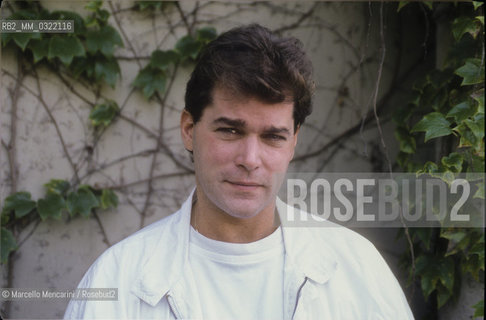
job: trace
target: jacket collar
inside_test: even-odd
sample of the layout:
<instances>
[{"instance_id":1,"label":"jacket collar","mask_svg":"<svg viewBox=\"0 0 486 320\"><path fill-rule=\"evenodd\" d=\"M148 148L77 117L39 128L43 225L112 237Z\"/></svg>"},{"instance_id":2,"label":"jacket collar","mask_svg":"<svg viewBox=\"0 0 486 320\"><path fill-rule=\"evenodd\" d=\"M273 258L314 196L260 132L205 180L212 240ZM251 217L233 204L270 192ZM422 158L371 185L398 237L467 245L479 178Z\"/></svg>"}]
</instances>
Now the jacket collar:
<instances>
[{"instance_id":1,"label":"jacket collar","mask_svg":"<svg viewBox=\"0 0 486 320\"><path fill-rule=\"evenodd\" d=\"M141 268L139 277L135 281L131 290L135 295L150 305L155 306L175 285L187 271L188 265L188 255L191 212L195 187L188 198L183 204L179 211L173 214L172 219L167 219L168 224L162 232L153 252L145 265ZM314 237L315 232L307 232L301 227L294 227L282 224L282 228L286 257L286 262L291 263L298 272L318 283L324 283L331 278L338 266L332 250L320 239ZM286 220L288 215L294 208L289 206L278 198L276 203L281 222Z\"/></svg>"},{"instance_id":2,"label":"jacket collar","mask_svg":"<svg viewBox=\"0 0 486 320\"><path fill-rule=\"evenodd\" d=\"M140 274L133 284L131 291L138 297L152 306L156 305L180 279L185 272L184 268L188 268L188 251L189 245L190 223L192 204L195 188L177 212L165 219L166 224L156 244L152 253L147 262L140 271Z\"/></svg>"},{"instance_id":3,"label":"jacket collar","mask_svg":"<svg viewBox=\"0 0 486 320\"><path fill-rule=\"evenodd\" d=\"M338 225L322 220L319 224L308 227L296 224L289 223L289 216L293 216L298 210L293 207L288 205L278 198L276 200L277 211L279 215L282 228L286 255L286 260L294 266L297 271L306 277L318 283L322 284L328 281L334 274L337 269L338 265L335 252L331 247L327 245L327 241L322 237L326 232L319 232L318 228L329 227L339 227ZM309 215L307 212L303 214Z\"/></svg>"}]
</instances>

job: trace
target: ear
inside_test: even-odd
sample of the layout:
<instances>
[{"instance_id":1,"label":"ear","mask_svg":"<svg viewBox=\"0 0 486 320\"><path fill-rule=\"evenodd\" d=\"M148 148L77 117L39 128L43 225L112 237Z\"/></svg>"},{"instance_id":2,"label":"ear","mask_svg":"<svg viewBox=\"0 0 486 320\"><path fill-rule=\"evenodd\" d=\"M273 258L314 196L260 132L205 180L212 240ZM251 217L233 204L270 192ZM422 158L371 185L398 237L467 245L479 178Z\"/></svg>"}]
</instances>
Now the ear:
<instances>
[{"instance_id":1,"label":"ear","mask_svg":"<svg viewBox=\"0 0 486 320\"><path fill-rule=\"evenodd\" d=\"M300 131L300 125L298 125L295 131L294 136L294 148L296 147L298 139L298 135Z\"/></svg>"},{"instance_id":2,"label":"ear","mask_svg":"<svg viewBox=\"0 0 486 320\"><path fill-rule=\"evenodd\" d=\"M290 160L292 160L294 156L295 150L295 148L297 144L299 131L300 131L300 124L296 129L294 135L293 134L293 139L294 139L291 153Z\"/></svg>"},{"instance_id":3,"label":"ear","mask_svg":"<svg viewBox=\"0 0 486 320\"><path fill-rule=\"evenodd\" d=\"M181 135L185 149L189 151L193 151L193 137L194 123L192 115L186 110L184 109L181 115L180 125L181 131Z\"/></svg>"}]
</instances>

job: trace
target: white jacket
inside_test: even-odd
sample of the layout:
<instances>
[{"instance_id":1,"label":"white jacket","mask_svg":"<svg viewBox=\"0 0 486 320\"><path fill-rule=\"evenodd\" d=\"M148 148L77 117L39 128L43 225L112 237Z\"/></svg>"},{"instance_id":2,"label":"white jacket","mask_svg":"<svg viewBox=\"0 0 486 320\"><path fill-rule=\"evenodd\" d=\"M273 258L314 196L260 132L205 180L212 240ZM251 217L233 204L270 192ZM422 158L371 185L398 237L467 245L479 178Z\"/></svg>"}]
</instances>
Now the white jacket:
<instances>
[{"instance_id":1,"label":"white jacket","mask_svg":"<svg viewBox=\"0 0 486 320\"><path fill-rule=\"evenodd\" d=\"M368 240L346 228L336 226L318 228L282 227L285 250L284 281L284 314L287 319L345 319L354 320L361 319L380 320L414 319L399 284L380 254ZM77 288L118 288L118 301L97 301L71 300L64 315L64 319L202 319L202 314L193 276L188 261L188 255L192 193L179 211L143 229L106 250L89 269ZM277 209L281 215L288 210L293 210L277 198Z\"/></svg>"}]
</instances>

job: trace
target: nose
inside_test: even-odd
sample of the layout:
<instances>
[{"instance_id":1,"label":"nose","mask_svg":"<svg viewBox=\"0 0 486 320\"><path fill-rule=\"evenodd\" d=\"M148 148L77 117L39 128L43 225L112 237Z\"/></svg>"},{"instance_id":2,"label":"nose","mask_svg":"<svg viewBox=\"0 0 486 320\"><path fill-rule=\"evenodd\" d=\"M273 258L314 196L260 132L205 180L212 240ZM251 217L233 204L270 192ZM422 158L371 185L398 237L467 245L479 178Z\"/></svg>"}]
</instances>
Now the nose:
<instances>
[{"instance_id":1,"label":"nose","mask_svg":"<svg viewBox=\"0 0 486 320\"><path fill-rule=\"evenodd\" d=\"M261 164L261 147L257 137L248 136L240 140L240 143L238 147L237 154L235 161L237 166L242 168L249 172L253 171L259 168Z\"/></svg>"}]
</instances>

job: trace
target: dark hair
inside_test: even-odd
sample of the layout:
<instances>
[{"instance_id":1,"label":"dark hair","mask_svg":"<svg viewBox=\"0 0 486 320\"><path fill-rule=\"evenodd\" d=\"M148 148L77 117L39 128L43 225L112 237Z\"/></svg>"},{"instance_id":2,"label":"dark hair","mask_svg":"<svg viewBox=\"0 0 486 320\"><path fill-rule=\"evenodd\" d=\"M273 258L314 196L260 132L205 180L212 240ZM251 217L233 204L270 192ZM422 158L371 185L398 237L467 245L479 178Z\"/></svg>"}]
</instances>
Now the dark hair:
<instances>
[{"instance_id":1,"label":"dark hair","mask_svg":"<svg viewBox=\"0 0 486 320\"><path fill-rule=\"evenodd\" d=\"M212 101L213 90L217 86L245 97L253 97L265 103L279 103L285 101L294 101L293 115L295 129L302 124L312 110L311 101L314 85L312 78L312 65L302 47L302 43L297 39L292 37L286 38L278 36L266 28L256 24L251 25L234 28L220 35L203 49L199 57L195 68L187 84L185 96L185 108L192 115L194 122L199 121L203 111Z\"/></svg>"}]
</instances>

